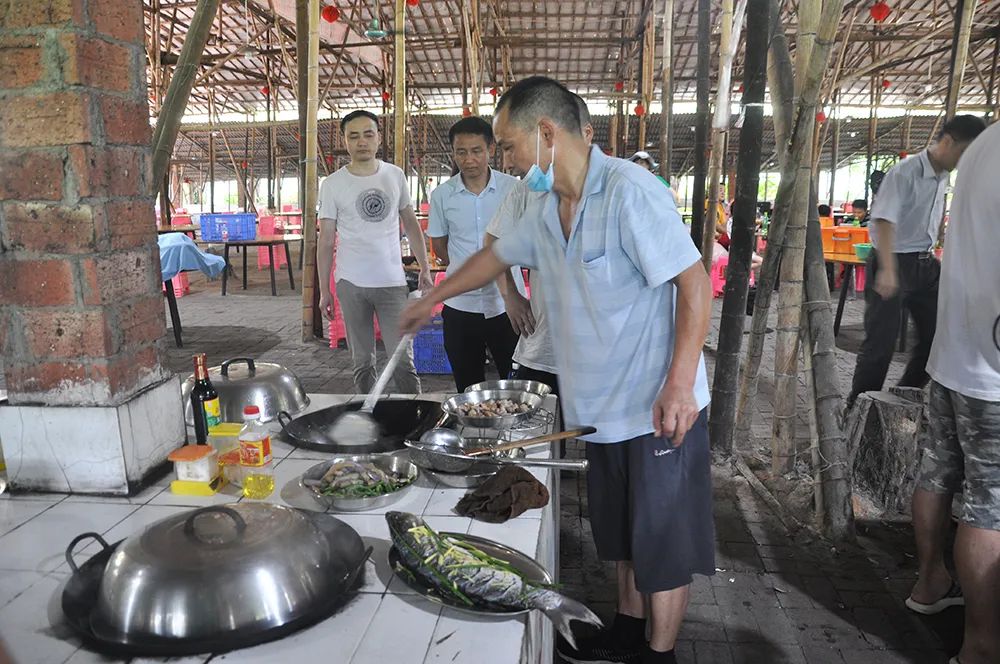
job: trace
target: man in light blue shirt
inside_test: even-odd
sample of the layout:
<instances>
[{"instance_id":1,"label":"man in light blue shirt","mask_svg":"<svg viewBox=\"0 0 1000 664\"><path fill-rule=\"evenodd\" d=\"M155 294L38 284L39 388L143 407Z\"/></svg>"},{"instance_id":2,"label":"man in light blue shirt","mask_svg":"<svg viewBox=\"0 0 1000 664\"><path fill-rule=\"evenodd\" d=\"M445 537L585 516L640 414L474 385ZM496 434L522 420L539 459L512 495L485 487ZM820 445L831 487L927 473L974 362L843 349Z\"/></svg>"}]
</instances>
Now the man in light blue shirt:
<instances>
[{"instance_id":1,"label":"man in light blue shirt","mask_svg":"<svg viewBox=\"0 0 1000 664\"><path fill-rule=\"evenodd\" d=\"M428 231L436 255L448 266L447 274L451 275L472 255L482 249L487 226L516 183L516 179L491 168L489 164L496 150L492 127L480 117L467 117L454 124L448 134L459 173L437 187L431 194ZM507 379L511 371L513 353L519 339L505 311L504 301L496 284L491 282L484 287L447 299L443 309L444 343L458 392L485 379L485 352L488 347L500 378ZM512 275L520 293L524 294L523 278L519 268L512 268Z\"/></svg>"},{"instance_id":2,"label":"man in light blue shirt","mask_svg":"<svg viewBox=\"0 0 1000 664\"><path fill-rule=\"evenodd\" d=\"M526 187L545 194L529 201L517 232L504 235L404 313L402 327L411 331L420 328L437 302L488 283L511 265L523 265L545 274L544 308L550 320L566 420L570 425L593 424L599 431L587 437L589 513L599 557L618 563L619 605L612 629L576 649L562 643L559 655L568 662L637 662L663 664L675 662L673 649L686 607L692 574L712 575L715 571L710 466L705 409L710 399L702 354L711 314L710 282L666 188L649 172L624 160L609 158L583 138L574 95L552 79L531 76L510 87L498 104L493 127L507 163L525 174ZM646 642L647 603L651 637Z\"/></svg>"}]
</instances>

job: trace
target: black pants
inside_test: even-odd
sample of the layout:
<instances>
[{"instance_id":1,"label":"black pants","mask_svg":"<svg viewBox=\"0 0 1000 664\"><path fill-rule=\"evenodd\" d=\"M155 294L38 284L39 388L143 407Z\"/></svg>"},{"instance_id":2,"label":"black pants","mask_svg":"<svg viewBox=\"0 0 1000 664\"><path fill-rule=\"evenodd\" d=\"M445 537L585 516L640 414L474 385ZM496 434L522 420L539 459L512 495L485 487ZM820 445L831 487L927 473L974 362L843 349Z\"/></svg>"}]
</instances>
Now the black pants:
<instances>
[{"instance_id":1,"label":"black pants","mask_svg":"<svg viewBox=\"0 0 1000 664\"><path fill-rule=\"evenodd\" d=\"M881 390L892 358L899 333L901 316L904 310L908 311L916 328L918 339L899 385L906 387L923 387L929 380L926 368L936 327L937 304L940 264L931 254L897 254L899 290L894 298L884 299L874 291L878 266L877 255L874 251L868 261L865 293L866 307L864 319L865 339L858 354L849 404L863 392Z\"/></svg>"},{"instance_id":2,"label":"black pants","mask_svg":"<svg viewBox=\"0 0 1000 664\"><path fill-rule=\"evenodd\" d=\"M444 339L444 346L451 366L457 389L460 393L469 386L485 380L486 347L488 347L501 379L507 378L511 372L512 358L518 339L506 314L487 319L483 314L470 313L444 306L442 314Z\"/></svg>"},{"instance_id":3,"label":"black pants","mask_svg":"<svg viewBox=\"0 0 1000 664\"><path fill-rule=\"evenodd\" d=\"M556 374L530 368L525 366L519 366L512 377L519 380L529 380L539 382L549 386L552 390L552 394L558 395L558 383Z\"/></svg>"}]
</instances>

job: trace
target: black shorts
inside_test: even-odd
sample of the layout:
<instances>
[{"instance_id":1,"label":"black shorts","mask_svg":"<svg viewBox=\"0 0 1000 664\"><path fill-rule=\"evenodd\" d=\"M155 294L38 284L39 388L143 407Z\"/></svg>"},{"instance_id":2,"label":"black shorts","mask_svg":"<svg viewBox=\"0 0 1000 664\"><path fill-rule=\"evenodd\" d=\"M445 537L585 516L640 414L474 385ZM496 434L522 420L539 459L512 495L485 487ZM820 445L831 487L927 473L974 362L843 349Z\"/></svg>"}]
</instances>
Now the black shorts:
<instances>
[{"instance_id":1,"label":"black shorts","mask_svg":"<svg viewBox=\"0 0 1000 664\"><path fill-rule=\"evenodd\" d=\"M633 562L637 590L645 594L675 589L691 583L693 574L712 575L715 571L715 549L712 507L711 469L706 412L703 410L681 446L676 449L668 439L650 434L619 443L606 444L588 443L586 453L590 465L587 478L590 519L598 555L603 560Z\"/></svg>"}]
</instances>

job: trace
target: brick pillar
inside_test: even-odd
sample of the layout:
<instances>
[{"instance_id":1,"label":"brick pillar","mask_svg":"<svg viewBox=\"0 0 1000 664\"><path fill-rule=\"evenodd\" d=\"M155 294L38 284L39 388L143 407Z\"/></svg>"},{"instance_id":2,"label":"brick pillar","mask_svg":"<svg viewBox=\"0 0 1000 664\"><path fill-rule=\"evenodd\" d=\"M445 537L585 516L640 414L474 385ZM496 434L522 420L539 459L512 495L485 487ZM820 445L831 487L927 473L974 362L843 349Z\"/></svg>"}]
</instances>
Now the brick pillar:
<instances>
[{"instance_id":1,"label":"brick pillar","mask_svg":"<svg viewBox=\"0 0 1000 664\"><path fill-rule=\"evenodd\" d=\"M0 352L11 406L0 410L0 444L6 449L13 485L17 487L17 455L10 452L41 454L27 447L51 444L28 430L11 430L12 408L36 409L30 413L61 430L60 421L127 413L139 400L149 406L149 400L181 403L165 394L177 387L160 362L165 326L155 229L153 185L150 181L151 131L146 93L142 0L16 0L0 4ZM124 461L128 482L134 483L164 455L122 439L108 443ZM64 487L45 482L26 471L19 484L31 488L74 490L72 477ZM90 452L105 454L104 441L95 441ZM117 477L106 491L121 492L121 477ZM178 443L171 424L168 444ZM119 429L142 424L115 422ZM138 453L143 463L127 463ZM85 476L77 484L88 490ZM157 389L169 382L171 390Z\"/></svg>"}]
</instances>

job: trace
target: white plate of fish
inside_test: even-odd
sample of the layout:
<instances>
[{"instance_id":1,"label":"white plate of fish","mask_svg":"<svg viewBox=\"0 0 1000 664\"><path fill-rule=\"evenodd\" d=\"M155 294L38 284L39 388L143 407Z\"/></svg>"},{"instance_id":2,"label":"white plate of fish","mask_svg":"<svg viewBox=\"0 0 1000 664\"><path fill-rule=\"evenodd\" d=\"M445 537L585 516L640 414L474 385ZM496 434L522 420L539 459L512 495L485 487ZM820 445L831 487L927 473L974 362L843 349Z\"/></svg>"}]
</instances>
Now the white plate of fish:
<instances>
[{"instance_id":1,"label":"white plate of fish","mask_svg":"<svg viewBox=\"0 0 1000 664\"><path fill-rule=\"evenodd\" d=\"M601 620L582 604L557 592L547 571L527 555L492 540L464 534L433 531L421 518L411 514L393 511L386 514L392 542L388 558L391 567L408 586L431 601L468 613L506 617L523 614L533 609L542 610L567 641L574 642L570 622L575 620L601 626Z\"/></svg>"},{"instance_id":2,"label":"white plate of fish","mask_svg":"<svg viewBox=\"0 0 1000 664\"><path fill-rule=\"evenodd\" d=\"M362 511L380 508L398 501L405 495L416 480L419 472L417 466L411 462L405 454L341 455L311 467L302 476L300 482L318 501L335 511Z\"/></svg>"}]
</instances>

